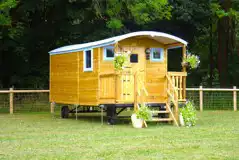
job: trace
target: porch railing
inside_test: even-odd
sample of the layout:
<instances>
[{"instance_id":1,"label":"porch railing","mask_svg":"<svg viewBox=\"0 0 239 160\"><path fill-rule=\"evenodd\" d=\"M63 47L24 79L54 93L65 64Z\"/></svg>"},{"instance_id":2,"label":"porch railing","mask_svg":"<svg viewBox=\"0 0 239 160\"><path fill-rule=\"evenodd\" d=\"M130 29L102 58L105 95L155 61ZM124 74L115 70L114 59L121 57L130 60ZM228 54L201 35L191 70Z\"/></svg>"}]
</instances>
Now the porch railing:
<instances>
[{"instance_id":1,"label":"porch railing","mask_svg":"<svg viewBox=\"0 0 239 160\"><path fill-rule=\"evenodd\" d=\"M175 86L176 90L177 88L178 96L178 100L181 101L186 101L186 79L187 73L185 72L168 72L168 75L167 75L169 79L170 79L173 86Z\"/></svg>"}]
</instances>

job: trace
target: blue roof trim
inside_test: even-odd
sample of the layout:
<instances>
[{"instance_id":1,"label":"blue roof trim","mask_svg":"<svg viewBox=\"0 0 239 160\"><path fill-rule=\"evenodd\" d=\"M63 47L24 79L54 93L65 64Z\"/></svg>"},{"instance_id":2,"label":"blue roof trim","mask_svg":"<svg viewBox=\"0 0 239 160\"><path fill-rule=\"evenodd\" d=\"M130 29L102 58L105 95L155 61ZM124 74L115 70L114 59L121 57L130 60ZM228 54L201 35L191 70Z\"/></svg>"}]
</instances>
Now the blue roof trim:
<instances>
[{"instance_id":1,"label":"blue roof trim","mask_svg":"<svg viewBox=\"0 0 239 160\"><path fill-rule=\"evenodd\" d=\"M175 47L171 47L167 48L168 50L173 49L182 48L182 46L173 46Z\"/></svg>"},{"instance_id":2,"label":"blue roof trim","mask_svg":"<svg viewBox=\"0 0 239 160\"><path fill-rule=\"evenodd\" d=\"M109 41L111 42L104 43L97 45L93 46L85 47L78 49L68 50L64 51L54 52L53 51L49 52L50 55L54 55L59 54L69 53L81 51L88 49L91 49L105 46L110 45L115 43L115 41Z\"/></svg>"},{"instance_id":3,"label":"blue roof trim","mask_svg":"<svg viewBox=\"0 0 239 160\"><path fill-rule=\"evenodd\" d=\"M128 38L140 36L145 36L147 37L155 40L166 45L171 43L175 43L178 42L184 44L182 45L187 45L187 42L184 40L178 37L165 33L161 32L149 31L137 31L139 32L134 32L122 35L109 38L97 41L87 43L71 45L61 47L53 50L49 52L50 55L59 54L69 53L74 52L81 51L86 49L90 49L98 47L106 46L123 40ZM164 42L165 40L165 44Z\"/></svg>"}]
</instances>

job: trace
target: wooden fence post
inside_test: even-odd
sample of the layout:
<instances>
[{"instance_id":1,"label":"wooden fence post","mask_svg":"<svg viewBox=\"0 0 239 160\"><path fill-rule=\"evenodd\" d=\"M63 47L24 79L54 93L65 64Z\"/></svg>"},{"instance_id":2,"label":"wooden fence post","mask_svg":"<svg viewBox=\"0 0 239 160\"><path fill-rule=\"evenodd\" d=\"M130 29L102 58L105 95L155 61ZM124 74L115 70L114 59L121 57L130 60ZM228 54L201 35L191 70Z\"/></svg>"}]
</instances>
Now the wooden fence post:
<instances>
[{"instance_id":1,"label":"wooden fence post","mask_svg":"<svg viewBox=\"0 0 239 160\"><path fill-rule=\"evenodd\" d=\"M203 109L203 88L204 87L200 86L199 93L200 106L200 110L202 113Z\"/></svg>"},{"instance_id":2,"label":"wooden fence post","mask_svg":"<svg viewBox=\"0 0 239 160\"><path fill-rule=\"evenodd\" d=\"M234 111L237 111L237 95L236 86L234 86L233 89L234 89L233 92L233 103Z\"/></svg>"},{"instance_id":3,"label":"wooden fence post","mask_svg":"<svg viewBox=\"0 0 239 160\"><path fill-rule=\"evenodd\" d=\"M54 113L55 103L56 102L51 102L50 106L50 110L52 114Z\"/></svg>"},{"instance_id":4,"label":"wooden fence post","mask_svg":"<svg viewBox=\"0 0 239 160\"><path fill-rule=\"evenodd\" d=\"M14 97L13 88L8 89L10 90L9 97L10 110L10 114L13 114L13 99Z\"/></svg>"}]
</instances>

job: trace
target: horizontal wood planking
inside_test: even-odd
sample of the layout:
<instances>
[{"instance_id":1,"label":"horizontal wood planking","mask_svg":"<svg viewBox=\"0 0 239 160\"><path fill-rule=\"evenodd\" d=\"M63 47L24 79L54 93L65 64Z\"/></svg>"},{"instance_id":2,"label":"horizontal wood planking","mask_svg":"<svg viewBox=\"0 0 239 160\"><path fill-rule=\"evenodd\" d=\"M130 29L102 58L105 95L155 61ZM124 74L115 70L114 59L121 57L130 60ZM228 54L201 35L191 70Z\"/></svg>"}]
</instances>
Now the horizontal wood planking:
<instances>
[{"instance_id":1,"label":"horizontal wood planking","mask_svg":"<svg viewBox=\"0 0 239 160\"><path fill-rule=\"evenodd\" d=\"M77 57L79 53L80 52L74 52L76 53L64 54L54 55L50 56L50 66L51 69L50 74L50 101L52 102L61 103L76 104L78 103L77 88L78 82L77 84L78 78L78 64Z\"/></svg>"},{"instance_id":2,"label":"horizontal wood planking","mask_svg":"<svg viewBox=\"0 0 239 160\"><path fill-rule=\"evenodd\" d=\"M98 96L99 84L98 82L99 70L98 66L99 68L98 62L99 64L98 58L100 53L98 48L94 48L93 51L93 71L91 72L84 72L83 69L83 53L79 58L80 69L79 76L79 92L78 90L79 98L79 104L84 104L84 105L88 104L88 105L92 104L93 105L98 104Z\"/></svg>"}]
</instances>

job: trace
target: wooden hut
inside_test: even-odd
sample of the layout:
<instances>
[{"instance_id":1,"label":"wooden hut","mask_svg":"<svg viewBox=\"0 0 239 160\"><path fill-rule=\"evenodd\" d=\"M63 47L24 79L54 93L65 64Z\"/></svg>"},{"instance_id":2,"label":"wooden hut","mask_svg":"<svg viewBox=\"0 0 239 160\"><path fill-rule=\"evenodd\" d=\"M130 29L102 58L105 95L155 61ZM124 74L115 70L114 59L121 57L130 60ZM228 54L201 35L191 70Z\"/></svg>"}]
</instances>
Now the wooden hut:
<instances>
[{"instance_id":1,"label":"wooden hut","mask_svg":"<svg viewBox=\"0 0 239 160\"><path fill-rule=\"evenodd\" d=\"M182 47L182 57L186 57L186 48L187 42L175 36L160 32L146 31L139 31L118 36L94 42L66 46L50 51L50 102L62 104L74 104L80 106L104 106L106 110L110 122L113 123L113 119L119 114L116 110L118 108L135 107L135 110L140 103L145 103L149 106L162 108L154 112L158 114L169 114L164 118L157 117L152 121L174 121L177 125L178 117L178 104L180 101L184 102L186 98L185 90L186 84L186 69L182 67L182 72L168 72L167 65L169 60L167 54L168 49ZM129 52L129 65L122 71L115 71L113 60L114 62L115 53L119 52ZM71 112L65 105L62 109L63 116Z\"/></svg>"}]
</instances>

